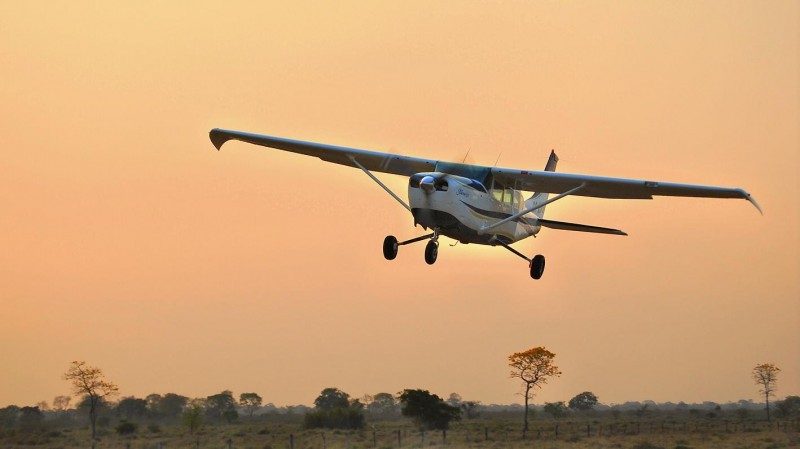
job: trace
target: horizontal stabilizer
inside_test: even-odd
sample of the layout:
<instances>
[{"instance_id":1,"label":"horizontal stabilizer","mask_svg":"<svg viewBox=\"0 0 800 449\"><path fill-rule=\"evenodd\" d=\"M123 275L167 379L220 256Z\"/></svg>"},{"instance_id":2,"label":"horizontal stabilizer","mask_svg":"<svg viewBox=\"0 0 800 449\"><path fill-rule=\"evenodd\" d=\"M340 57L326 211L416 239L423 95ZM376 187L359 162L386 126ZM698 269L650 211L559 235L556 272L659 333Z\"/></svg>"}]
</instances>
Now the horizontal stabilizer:
<instances>
[{"instance_id":1,"label":"horizontal stabilizer","mask_svg":"<svg viewBox=\"0 0 800 449\"><path fill-rule=\"evenodd\" d=\"M616 229L607 228L587 225L550 220L542 219L538 219L536 224L552 229L596 233L627 236L628 234L620 230Z\"/></svg>"}]
</instances>

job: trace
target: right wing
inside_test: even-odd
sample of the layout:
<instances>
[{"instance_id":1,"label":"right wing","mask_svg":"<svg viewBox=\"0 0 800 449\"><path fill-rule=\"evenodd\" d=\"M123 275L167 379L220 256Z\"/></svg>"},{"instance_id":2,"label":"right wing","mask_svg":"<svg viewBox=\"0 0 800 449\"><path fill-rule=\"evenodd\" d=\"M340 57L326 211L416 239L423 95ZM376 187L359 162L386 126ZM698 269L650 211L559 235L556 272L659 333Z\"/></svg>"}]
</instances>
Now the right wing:
<instances>
[{"instance_id":1,"label":"right wing","mask_svg":"<svg viewBox=\"0 0 800 449\"><path fill-rule=\"evenodd\" d=\"M381 152L377 152L323 144L229 130L214 128L210 133L210 138L215 147L219 150L226 141L237 140L253 144L320 158L324 161L359 168L353 161L351 157L368 170L399 175L410 176L419 172L433 171L437 161L433 160Z\"/></svg>"},{"instance_id":2,"label":"right wing","mask_svg":"<svg viewBox=\"0 0 800 449\"><path fill-rule=\"evenodd\" d=\"M494 178L507 186L521 190L560 194L575 189L570 195L614 199L651 199L656 196L698 197L709 198L738 198L746 200L753 204L759 212L763 213L760 207L748 192L739 188L733 188L661 182L633 179L615 178L544 171L535 171L501 168L491 168Z\"/></svg>"}]
</instances>

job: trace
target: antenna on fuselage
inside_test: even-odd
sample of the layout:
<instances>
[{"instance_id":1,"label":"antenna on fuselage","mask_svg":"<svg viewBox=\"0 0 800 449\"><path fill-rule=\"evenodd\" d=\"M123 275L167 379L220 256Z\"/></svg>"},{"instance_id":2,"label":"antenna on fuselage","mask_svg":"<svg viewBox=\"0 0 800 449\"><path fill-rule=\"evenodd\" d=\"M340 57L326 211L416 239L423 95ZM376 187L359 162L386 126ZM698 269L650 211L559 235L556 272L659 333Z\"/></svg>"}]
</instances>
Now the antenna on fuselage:
<instances>
[{"instance_id":1,"label":"antenna on fuselage","mask_svg":"<svg viewBox=\"0 0 800 449\"><path fill-rule=\"evenodd\" d=\"M464 157L462 161L462 163L465 163L469 154L471 150L471 147L469 147L467 152Z\"/></svg>"},{"instance_id":2,"label":"antenna on fuselage","mask_svg":"<svg viewBox=\"0 0 800 449\"><path fill-rule=\"evenodd\" d=\"M494 167L496 167L502 154L502 150L498 155L496 160L494 164Z\"/></svg>"}]
</instances>

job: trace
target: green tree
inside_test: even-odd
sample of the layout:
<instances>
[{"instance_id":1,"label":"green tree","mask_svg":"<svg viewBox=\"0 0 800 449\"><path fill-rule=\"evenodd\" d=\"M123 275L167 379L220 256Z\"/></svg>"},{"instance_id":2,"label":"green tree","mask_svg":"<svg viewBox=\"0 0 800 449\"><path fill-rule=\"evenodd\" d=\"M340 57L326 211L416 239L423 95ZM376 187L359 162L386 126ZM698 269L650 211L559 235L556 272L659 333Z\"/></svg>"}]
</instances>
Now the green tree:
<instances>
[{"instance_id":1,"label":"green tree","mask_svg":"<svg viewBox=\"0 0 800 449\"><path fill-rule=\"evenodd\" d=\"M224 421L230 423L238 417L238 412L236 412L236 404L232 392L228 390L226 390L218 394L207 397L205 401L205 412L207 416L215 420Z\"/></svg>"},{"instance_id":2,"label":"green tree","mask_svg":"<svg viewBox=\"0 0 800 449\"><path fill-rule=\"evenodd\" d=\"M437 430L447 430L451 421L460 419L461 410L457 407L452 406L448 404L438 396L426 390L416 389L406 389L399 396L399 400L402 405L401 411L403 415L411 418L420 429Z\"/></svg>"},{"instance_id":3,"label":"green tree","mask_svg":"<svg viewBox=\"0 0 800 449\"><path fill-rule=\"evenodd\" d=\"M580 411L586 411L591 410L597 405L598 401L598 397L591 392L586 391L577 395L571 399L568 404L568 407L573 410Z\"/></svg>"},{"instance_id":4,"label":"green tree","mask_svg":"<svg viewBox=\"0 0 800 449\"><path fill-rule=\"evenodd\" d=\"M24 432L31 432L40 429L44 420L44 417L39 407L33 407L28 406L20 408L18 422L20 429Z\"/></svg>"},{"instance_id":5,"label":"green tree","mask_svg":"<svg viewBox=\"0 0 800 449\"><path fill-rule=\"evenodd\" d=\"M192 435L202 426L204 419L202 400L196 400L191 402L187 408L184 411L182 415L182 421L188 428L191 435Z\"/></svg>"},{"instance_id":6,"label":"green tree","mask_svg":"<svg viewBox=\"0 0 800 449\"><path fill-rule=\"evenodd\" d=\"M262 398L258 394L254 393L241 393L240 395L239 402L240 406L244 408L250 418L254 413L262 404Z\"/></svg>"},{"instance_id":7,"label":"green tree","mask_svg":"<svg viewBox=\"0 0 800 449\"><path fill-rule=\"evenodd\" d=\"M544 406L544 412L550 414L553 418L558 419L567 416L569 410L563 401L558 402L546 402Z\"/></svg>"},{"instance_id":8,"label":"green tree","mask_svg":"<svg viewBox=\"0 0 800 449\"><path fill-rule=\"evenodd\" d=\"M71 398L70 396L63 395L59 395L54 397L53 402L53 410L60 414L64 412L68 409Z\"/></svg>"},{"instance_id":9,"label":"green tree","mask_svg":"<svg viewBox=\"0 0 800 449\"><path fill-rule=\"evenodd\" d=\"M315 410L311 412L306 413L303 424L305 428L358 429L363 428L365 424L365 420L363 412L364 406L359 400L350 400L348 394L336 388L325 388L315 400Z\"/></svg>"},{"instance_id":10,"label":"green tree","mask_svg":"<svg viewBox=\"0 0 800 449\"><path fill-rule=\"evenodd\" d=\"M385 414L396 413L397 409L397 402L394 396L389 393L382 392L374 395L367 406L367 410L371 413Z\"/></svg>"},{"instance_id":11,"label":"green tree","mask_svg":"<svg viewBox=\"0 0 800 449\"><path fill-rule=\"evenodd\" d=\"M316 408L322 410L330 410L340 408L349 408L350 403L348 394L336 388L325 388L315 400L314 403Z\"/></svg>"},{"instance_id":12,"label":"green tree","mask_svg":"<svg viewBox=\"0 0 800 449\"><path fill-rule=\"evenodd\" d=\"M775 365L770 363L758 364L753 370L752 375L753 379L760 388L760 392L764 394L766 405L767 418L770 422L770 407L769 400L770 396L773 396L777 385L777 375L781 370Z\"/></svg>"},{"instance_id":13,"label":"green tree","mask_svg":"<svg viewBox=\"0 0 800 449\"><path fill-rule=\"evenodd\" d=\"M11 429L15 427L18 415L20 411L20 407L13 405L9 405L4 408L0 409L0 429L5 429L3 428Z\"/></svg>"},{"instance_id":14,"label":"green tree","mask_svg":"<svg viewBox=\"0 0 800 449\"><path fill-rule=\"evenodd\" d=\"M151 394L146 397L148 413L155 418L159 418L173 419L180 416L189 401L187 397L173 393L168 393L163 396L156 394Z\"/></svg>"},{"instance_id":15,"label":"green tree","mask_svg":"<svg viewBox=\"0 0 800 449\"><path fill-rule=\"evenodd\" d=\"M476 418L480 415L477 409L480 404L480 401L463 401L460 405L460 407L464 413L467 420Z\"/></svg>"},{"instance_id":16,"label":"green tree","mask_svg":"<svg viewBox=\"0 0 800 449\"><path fill-rule=\"evenodd\" d=\"M782 418L788 418L800 415L800 396L787 396L784 400L780 401L775 404L776 410L776 415Z\"/></svg>"},{"instance_id":17,"label":"green tree","mask_svg":"<svg viewBox=\"0 0 800 449\"><path fill-rule=\"evenodd\" d=\"M127 420L131 420L145 417L147 414L147 401L144 399L140 399L133 397L127 397L122 399L121 399L117 405L116 410L118 416Z\"/></svg>"},{"instance_id":18,"label":"green tree","mask_svg":"<svg viewBox=\"0 0 800 449\"><path fill-rule=\"evenodd\" d=\"M449 396L446 402L450 405L456 407L460 407L460 405L463 399L461 395L457 393L453 392Z\"/></svg>"},{"instance_id":19,"label":"green tree","mask_svg":"<svg viewBox=\"0 0 800 449\"><path fill-rule=\"evenodd\" d=\"M89 415L91 426L91 447L94 449L96 445L96 434L97 406L104 399L117 394L118 388L115 384L105 379L100 368L89 366L83 361L73 361L69 369L64 375L64 379L72 383L74 394L87 396L89 405Z\"/></svg>"},{"instance_id":20,"label":"green tree","mask_svg":"<svg viewBox=\"0 0 800 449\"><path fill-rule=\"evenodd\" d=\"M525 409L523 435L529 430L528 420L529 412L529 402L531 398L533 389L542 387L550 378L560 376L561 373L553 363L555 354L547 350L543 347L536 347L523 352L514 353L509 356L509 365L511 369L510 377L519 379L523 382L524 388Z\"/></svg>"}]
</instances>

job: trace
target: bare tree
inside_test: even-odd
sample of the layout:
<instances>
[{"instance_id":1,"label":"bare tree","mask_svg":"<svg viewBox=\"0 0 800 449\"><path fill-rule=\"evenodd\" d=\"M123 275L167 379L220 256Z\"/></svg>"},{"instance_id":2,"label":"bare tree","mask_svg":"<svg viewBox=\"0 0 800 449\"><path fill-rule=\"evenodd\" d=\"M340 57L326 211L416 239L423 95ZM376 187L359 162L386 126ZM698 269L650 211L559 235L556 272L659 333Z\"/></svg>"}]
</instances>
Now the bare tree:
<instances>
[{"instance_id":1,"label":"bare tree","mask_svg":"<svg viewBox=\"0 0 800 449\"><path fill-rule=\"evenodd\" d=\"M777 379L777 375L781 370L776 365L769 363L765 363L755 366L752 372L752 376L755 382L760 388L760 392L764 394L766 403L767 418L770 422L770 415L769 398L772 396L776 389Z\"/></svg>"},{"instance_id":2,"label":"bare tree","mask_svg":"<svg viewBox=\"0 0 800 449\"><path fill-rule=\"evenodd\" d=\"M555 354L547 350L543 347L536 347L523 352L515 353L509 356L509 365L512 369L510 375L511 378L517 378L522 380L524 387L525 409L523 435L529 430L528 422L529 406L529 401L532 395L531 392L533 388L541 388L552 377L558 377L561 373L553 363Z\"/></svg>"},{"instance_id":3,"label":"bare tree","mask_svg":"<svg viewBox=\"0 0 800 449\"><path fill-rule=\"evenodd\" d=\"M91 428L92 442L91 447L94 449L96 442L96 429L97 407L98 403L103 399L117 394L118 388L116 385L105 379L100 368L88 366L85 361L73 361L69 369L64 375L64 379L71 382L73 387L73 392L77 395L86 395L90 406L89 413Z\"/></svg>"}]
</instances>

